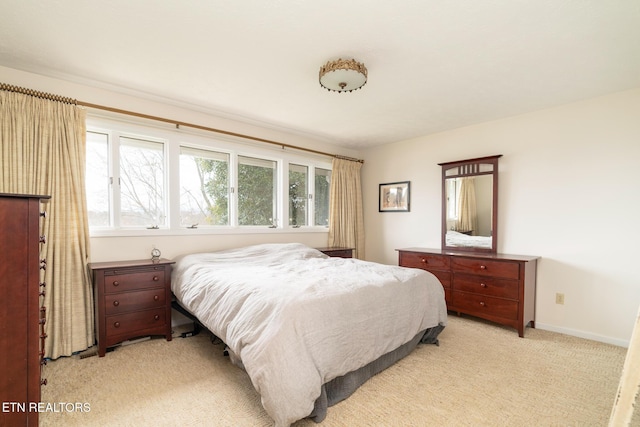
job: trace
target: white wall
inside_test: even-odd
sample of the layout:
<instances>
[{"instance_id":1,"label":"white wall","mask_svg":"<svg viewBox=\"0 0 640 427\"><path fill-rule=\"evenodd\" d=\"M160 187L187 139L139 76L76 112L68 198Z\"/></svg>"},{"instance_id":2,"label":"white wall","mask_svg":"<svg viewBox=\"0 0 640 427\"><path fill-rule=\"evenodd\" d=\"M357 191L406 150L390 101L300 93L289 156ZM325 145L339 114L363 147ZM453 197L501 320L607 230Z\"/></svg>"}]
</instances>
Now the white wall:
<instances>
[{"instance_id":1,"label":"white wall","mask_svg":"<svg viewBox=\"0 0 640 427\"><path fill-rule=\"evenodd\" d=\"M640 225L640 89L638 89L497 121L485 123L369 149L364 154L363 176L367 259L397 265L397 248L416 246L439 249L441 221L441 169L438 163L499 154L503 154L499 166L499 253L539 255L536 308L536 327L627 346L640 301ZM411 213L378 213L378 183L411 180ZM555 293L565 293L565 305L555 305Z\"/></svg>"},{"instance_id":2,"label":"white wall","mask_svg":"<svg viewBox=\"0 0 640 427\"><path fill-rule=\"evenodd\" d=\"M125 94L116 92L107 87L100 88L63 80L46 77L5 67L0 67L0 82L8 84L76 99L80 101L209 127L266 139L306 148L353 157L359 157L356 151L339 147L301 135L269 128L259 123L248 124L214 115L208 112L196 111L188 105L169 104L166 100L154 99L151 95L132 92ZM266 233L254 233L183 236L160 236L122 237L91 237L91 262L149 258L154 245L160 249L163 257L172 258L190 252L224 249L237 246L270 242L299 242L316 247L327 246L328 232L305 232L299 229L289 232L270 230ZM94 109L93 113L106 114ZM215 137L216 133L211 133L211 138ZM257 143L248 141L252 146ZM262 144L266 148L271 146Z\"/></svg>"}]
</instances>

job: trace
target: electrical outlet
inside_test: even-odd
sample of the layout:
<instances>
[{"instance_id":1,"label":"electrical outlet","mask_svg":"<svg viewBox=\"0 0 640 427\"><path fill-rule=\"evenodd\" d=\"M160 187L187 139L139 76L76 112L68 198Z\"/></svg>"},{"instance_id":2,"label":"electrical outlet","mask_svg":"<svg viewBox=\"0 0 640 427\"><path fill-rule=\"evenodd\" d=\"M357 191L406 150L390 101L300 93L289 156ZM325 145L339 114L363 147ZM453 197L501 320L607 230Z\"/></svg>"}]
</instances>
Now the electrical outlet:
<instances>
[{"instance_id":1,"label":"electrical outlet","mask_svg":"<svg viewBox=\"0 0 640 427\"><path fill-rule=\"evenodd\" d=\"M564 294L562 293L556 293L556 304L564 305Z\"/></svg>"}]
</instances>

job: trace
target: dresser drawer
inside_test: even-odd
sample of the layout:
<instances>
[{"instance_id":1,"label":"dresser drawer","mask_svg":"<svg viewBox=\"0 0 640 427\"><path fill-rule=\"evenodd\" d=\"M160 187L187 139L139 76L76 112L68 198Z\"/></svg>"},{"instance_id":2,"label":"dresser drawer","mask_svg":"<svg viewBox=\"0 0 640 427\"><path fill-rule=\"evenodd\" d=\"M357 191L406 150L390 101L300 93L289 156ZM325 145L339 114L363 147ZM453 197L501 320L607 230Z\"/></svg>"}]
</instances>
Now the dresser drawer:
<instances>
[{"instance_id":1,"label":"dresser drawer","mask_svg":"<svg viewBox=\"0 0 640 427\"><path fill-rule=\"evenodd\" d=\"M452 261L452 269L454 273L459 272L488 276L498 277L510 279L518 280L520 271L519 263L513 262L490 260L486 259L464 258L454 258Z\"/></svg>"},{"instance_id":2,"label":"dresser drawer","mask_svg":"<svg viewBox=\"0 0 640 427\"><path fill-rule=\"evenodd\" d=\"M111 294L105 295L105 315L111 315L126 312L145 309L166 307L166 292L164 287L146 290L120 293Z\"/></svg>"},{"instance_id":3,"label":"dresser drawer","mask_svg":"<svg viewBox=\"0 0 640 427\"><path fill-rule=\"evenodd\" d=\"M451 287L451 274L449 271L445 271L431 270L427 269L427 271L428 271L435 275L445 289L447 289Z\"/></svg>"},{"instance_id":4,"label":"dresser drawer","mask_svg":"<svg viewBox=\"0 0 640 427\"><path fill-rule=\"evenodd\" d=\"M400 260L399 264L404 267L417 268L428 270L436 269L437 270L448 270L450 267L450 257L446 256L427 254L412 252L400 252Z\"/></svg>"},{"instance_id":5,"label":"dresser drawer","mask_svg":"<svg viewBox=\"0 0 640 427\"><path fill-rule=\"evenodd\" d=\"M488 296L494 296L504 298L517 300L519 295L518 288L518 281L514 280L497 278L486 276L473 275L458 273L454 274L452 289L456 291L470 292Z\"/></svg>"},{"instance_id":6,"label":"dresser drawer","mask_svg":"<svg viewBox=\"0 0 640 427\"><path fill-rule=\"evenodd\" d=\"M160 286L164 286L165 281L164 270L153 270L129 272L122 270L122 274L105 275L104 284L104 292L107 293L121 292L147 288L152 288Z\"/></svg>"},{"instance_id":7,"label":"dresser drawer","mask_svg":"<svg viewBox=\"0 0 640 427\"><path fill-rule=\"evenodd\" d=\"M456 291L452 291L452 302L453 310L458 310L462 312L480 317L489 316L512 320L518 320L518 303L517 301L475 294Z\"/></svg>"},{"instance_id":8,"label":"dresser drawer","mask_svg":"<svg viewBox=\"0 0 640 427\"><path fill-rule=\"evenodd\" d=\"M106 317L106 330L107 336L115 336L130 333L139 330L143 330L160 327L166 324L166 307L156 309L115 315Z\"/></svg>"}]
</instances>

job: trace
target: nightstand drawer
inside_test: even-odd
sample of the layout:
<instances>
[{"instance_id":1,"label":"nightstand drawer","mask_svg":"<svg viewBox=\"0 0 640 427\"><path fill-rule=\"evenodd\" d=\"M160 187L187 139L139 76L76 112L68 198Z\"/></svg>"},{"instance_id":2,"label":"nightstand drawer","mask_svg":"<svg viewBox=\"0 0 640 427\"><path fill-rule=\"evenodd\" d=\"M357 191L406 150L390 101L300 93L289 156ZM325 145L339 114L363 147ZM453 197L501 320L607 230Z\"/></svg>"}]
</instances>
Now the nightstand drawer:
<instances>
[{"instance_id":1,"label":"nightstand drawer","mask_svg":"<svg viewBox=\"0 0 640 427\"><path fill-rule=\"evenodd\" d=\"M518 300L518 281L507 279L502 279L486 276L459 274L454 274L452 290L475 293L483 295L493 296L510 299Z\"/></svg>"},{"instance_id":2,"label":"nightstand drawer","mask_svg":"<svg viewBox=\"0 0 640 427\"><path fill-rule=\"evenodd\" d=\"M315 248L318 250L331 257L352 258L354 249L346 247L323 247L321 248Z\"/></svg>"},{"instance_id":3,"label":"nightstand drawer","mask_svg":"<svg viewBox=\"0 0 640 427\"><path fill-rule=\"evenodd\" d=\"M122 274L105 275L104 288L104 292L107 293L122 292L147 288L154 288L159 286L163 286L165 282L164 269L157 270L137 271L125 272L123 269Z\"/></svg>"},{"instance_id":4,"label":"nightstand drawer","mask_svg":"<svg viewBox=\"0 0 640 427\"><path fill-rule=\"evenodd\" d=\"M325 254L332 257L352 258L353 250L351 249L346 249L342 250L330 250L324 251Z\"/></svg>"},{"instance_id":5,"label":"nightstand drawer","mask_svg":"<svg viewBox=\"0 0 640 427\"><path fill-rule=\"evenodd\" d=\"M153 289L105 295L105 315L112 315L131 311L155 308L161 308L165 307L166 297L166 293L165 288L156 288Z\"/></svg>"},{"instance_id":6,"label":"nightstand drawer","mask_svg":"<svg viewBox=\"0 0 640 427\"><path fill-rule=\"evenodd\" d=\"M111 316L108 316L105 323L107 336L113 336L131 333L138 330L143 331L147 329L160 327L166 324L166 310L164 307L158 309L141 311Z\"/></svg>"}]
</instances>

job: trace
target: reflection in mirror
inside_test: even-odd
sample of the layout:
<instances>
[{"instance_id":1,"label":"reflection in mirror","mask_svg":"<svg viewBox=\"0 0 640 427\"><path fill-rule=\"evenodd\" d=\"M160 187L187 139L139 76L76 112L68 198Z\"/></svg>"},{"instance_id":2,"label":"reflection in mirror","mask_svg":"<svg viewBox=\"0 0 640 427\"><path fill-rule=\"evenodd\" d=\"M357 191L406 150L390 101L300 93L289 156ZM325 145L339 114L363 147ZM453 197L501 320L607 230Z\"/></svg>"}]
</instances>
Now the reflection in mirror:
<instances>
[{"instance_id":1,"label":"reflection in mirror","mask_svg":"<svg viewBox=\"0 0 640 427\"><path fill-rule=\"evenodd\" d=\"M440 164L443 168L443 194L442 245L443 249L451 249L484 252L496 252L497 219L497 168L498 156L488 157Z\"/></svg>"}]
</instances>

